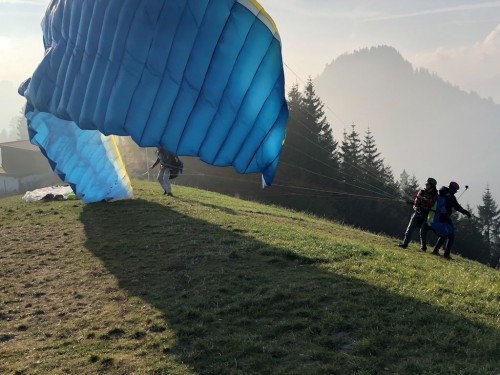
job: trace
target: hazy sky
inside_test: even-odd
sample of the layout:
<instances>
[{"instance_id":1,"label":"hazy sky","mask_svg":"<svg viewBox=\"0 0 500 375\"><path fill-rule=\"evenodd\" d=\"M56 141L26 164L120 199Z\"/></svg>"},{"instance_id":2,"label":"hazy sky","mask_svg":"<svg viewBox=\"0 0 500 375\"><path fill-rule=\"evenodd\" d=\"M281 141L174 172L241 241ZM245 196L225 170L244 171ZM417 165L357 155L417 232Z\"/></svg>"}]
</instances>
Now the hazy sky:
<instances>
[{"instance_id":1,"label":"hazy sky","mask_svg":"<svg viewBox=\"0 0 500 375\"><path fill-rule=\"evenodd\" d=\"M310 75L314 78L322 72L326 64L346 52L351 52L356 49L384 44L394 47L415 66L428 68L446 80L467 90L473 89L483 96L491 96L500 104L500 1L460 0L262 0L261 3L274 19L278 26L282 40L288 86L295 81L299 83ZM0 94L2 101L0 112L0 128L6 126L12 117L18 113L24 101L15 93L19 83L29 76L43 56L42 39L40 23L49 0L0 0Z\"/></svg>"},{"instance_id":2,"label":"hazy sky","mask_svg":"<svg viewBox=\"0 0 500 375\"><path fill-rule=\"evenodd\" d=\"M388 45L394 47L415 66L428 68L443 78L468 90L474 89L484 96L492 96L500 104L500 1L460 0L312 0L266 0L263 4L277 23L282 38L285 63L302 79L310 75L314 77L322 72L326 64L346 52L365 47ZM292 75L289 82L297 79ZM288 76L292 73L286 67Z\"/></svg>"}]
</instances>

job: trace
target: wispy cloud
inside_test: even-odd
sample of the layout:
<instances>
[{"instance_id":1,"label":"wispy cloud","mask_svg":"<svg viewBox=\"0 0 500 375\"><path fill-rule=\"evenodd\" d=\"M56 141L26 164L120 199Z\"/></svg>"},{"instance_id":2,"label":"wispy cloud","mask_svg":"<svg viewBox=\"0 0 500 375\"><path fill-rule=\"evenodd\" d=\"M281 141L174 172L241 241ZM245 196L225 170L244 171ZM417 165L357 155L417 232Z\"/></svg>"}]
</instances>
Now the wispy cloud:
<instances>
[{"instance_id":1,"label":"wispy cloud","mask_svg":"<svg viewBox=\"0 0 500 375\"><path fill-rule=\"evenodd\" d=\"M463 12L470 12L491 9L500 9L500 0L477 3L472 3L446 7L434 8L430 8L422 5L414 4L415 11L410 11L398 13L392 12L388 9L383 10L368 1L362 2L352 6L340 5L334 5L329 2L325 2L317 0L311 3L312 0L291 0L284 2L281 0L267 0L276 13L292 14L302 18L309 18L313 17L318 20L339 20L352 21L362 23L370 23L411 18L423 17L435 15Z\"/></svg>"},{"instance_id":2,"label":"wispy cloud","mask_svg":"<svg viewBox=\"0 0 500 375\"><path fill-rule=\"evenodd\" d=\"M449 7L429 9L418 11L399 14L382 14L371 16L365 18L361 18L360 21L365 22L374 22L417 17L439 14L459 12L479 10L496 8L500 8L500 1L494 1L492 2L481 3L471 4L466 4Z\"/></svg>"},{"instance_id":3,"label":"wispy cloud","mask_svg":"<svg viewBox=\"0 0 500 375\"><path fill-rule=\"evenodd\" d=\"M454 48L439 48L429 53L424 53L419 55L421 61L423 62L435 64L441 62L463 60L469 61L471 66L475 66L480 71L481 69L478 64L492 63L490 64L497 67L500 60L500 23L482 40L470 46L462 46ZM495 68L498 74L499 69Z\"/></svg>"},{"instance_id":4,"label":"wispy cloud","mask_svg":"<svg viewBox=\"0 0 500 375\"><path fill-rule=\"evenodd\" d=\"M0 5L6 4L15 5L34 5L47 6L49 2L49 0L0 0Z\"/></svg>"},{"instance_id":5,"label":"wispy cloud","mask_svg":"<svg viewBox=\"0 0 500 375\"><path fill-rule=\"evenodd\" d=\"M437 73L444 78L459 85L467 89L480 90L482 83L498 79L500 73L500 69L497 62L500 61L500 24L498 24L484 39L473 44L451 48L439 48L427 53L420 53L415 56L413 61L418 65L426 68ZM500 104L500 89L494 87L487 94L493 96Z\"/></svg>"},{"instance_id":6,"label":"wispy cloud","mask_svg":"<svg viewBox=\"0 0 500 375\"><path fill-rule=\"evenodd\" d=\"M333 4L327 1L321 0L311 1L313 0L290 0L286 1L280 0L267 0L265 7L273 10L272 15L278 18L283 14L296 16L302 19L307 19L311 18L327 20L352 20L356 18L370 18L378 16L382 13L378 11L373 11L369 10L364 7L348 7L336 4Z\"/></svg>"}]
</instances>

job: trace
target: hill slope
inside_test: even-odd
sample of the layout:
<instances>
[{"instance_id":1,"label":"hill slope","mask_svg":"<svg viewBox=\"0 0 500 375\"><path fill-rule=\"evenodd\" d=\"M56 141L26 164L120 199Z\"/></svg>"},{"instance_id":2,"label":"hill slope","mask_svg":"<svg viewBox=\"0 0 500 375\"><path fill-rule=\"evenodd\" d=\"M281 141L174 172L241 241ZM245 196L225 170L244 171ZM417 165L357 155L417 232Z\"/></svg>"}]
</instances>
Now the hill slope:
<instances>
[{"instance_id":1,"label":"hill slope","mask_svg":"<svg viewBox=\"0 0 500 375\"><path fill-rule=\"evenodd\" d=\"M472 186L463 203L468 200L473 206L482 203L481 197L488 183L496 199L500 201L500 175L490 172L498 169L500 134L500 105L472 93L468 93L425 70L416 69L392 47L380 46L340 56L325 68L324 72L315 79L317 93L337 116L330 119L339 135L343 128L354 122L362 135L369 126L383 155L393 170L396 177L405 169L421 181L433 175L441 185L447 185L449 181L454 180Z\"/></svg>"},{"instance_id":2,"label":"hill slope","mask_svg":"<svg viewBox=\"0 0 500 375\"><path fill-rule=\"evenodd\" d=\"M1 200L0 221L0 373L53 374L65 373L234 374L434 374L438 373L497 374L500 354L500 272L457 257L451 262L416 251L416 247L403 251L393 246L396 241L309 216L199 190L175 186L173 199L161 196L159 185L134 181L136 200L86 205L75 201L24 204L18 196Z\"/></svg>"}]
</instances>

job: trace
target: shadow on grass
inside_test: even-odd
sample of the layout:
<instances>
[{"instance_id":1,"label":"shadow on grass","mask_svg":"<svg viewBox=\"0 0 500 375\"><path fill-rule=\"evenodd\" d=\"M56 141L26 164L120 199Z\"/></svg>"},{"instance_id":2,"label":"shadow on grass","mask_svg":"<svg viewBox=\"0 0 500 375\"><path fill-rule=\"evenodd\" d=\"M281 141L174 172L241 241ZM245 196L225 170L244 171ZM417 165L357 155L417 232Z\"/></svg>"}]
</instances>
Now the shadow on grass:
<instances>
[{"instance_id":1,"label":"shadow on grass","mask_svg":"<svg viewBox=\"0 0 500 375\"><path fill-rule=\"evenodd\" d=\"M231 230L180 214L164 206L146 201L136 200L85 206L81 218L87 234L87 248L102 260L110 272L118 278L120 287L163 312L165 323L176 333L176 345L163 351L173 354L200 374L369 374L388 373L411 374L459 373L466 374L493 374L497 369L499 332L492 328L454 316L445 311L409 298L404 298L354 279L321 270L317 263L325 261L299 257L282 248L277 248L251 238L239 229ZM160 366L155 373L169 373Z\"/></svg>"}]
</instances>

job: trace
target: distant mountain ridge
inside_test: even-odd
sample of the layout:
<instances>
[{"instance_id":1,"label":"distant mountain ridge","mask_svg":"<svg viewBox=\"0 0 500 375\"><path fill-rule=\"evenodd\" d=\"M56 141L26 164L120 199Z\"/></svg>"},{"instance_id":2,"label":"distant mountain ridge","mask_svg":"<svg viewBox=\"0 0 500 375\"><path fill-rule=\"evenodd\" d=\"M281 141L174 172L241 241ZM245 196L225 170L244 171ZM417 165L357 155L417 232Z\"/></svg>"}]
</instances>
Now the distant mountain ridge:
<instances>
[{"instance_id":1,"label":"distant mountain ridge","mask_svg":"<svg viewBox=\"0 0 500 375\"><path fill-rule=\"evenodd\" d=\"M464 198L463 204L469 202L474 206L480 203L482 194L488 183L498 203L500 199L500 175L497 171L500 160L500 105L473 92L466 92L424 69L416 69L394 48L386 45L364 49L340 56L325 68L324 72L314 80L317 93L336 115L328 114L331 125L336 129L335 134L352 123L356 124L358 132L362 134L369 127L373 133L378 147L387 163L391 166L396 177L404 170L417 176L421 183L427 176L435 176L441 186L453 180L474 186L474 191Z\"/></svg>"}]
</instances>

